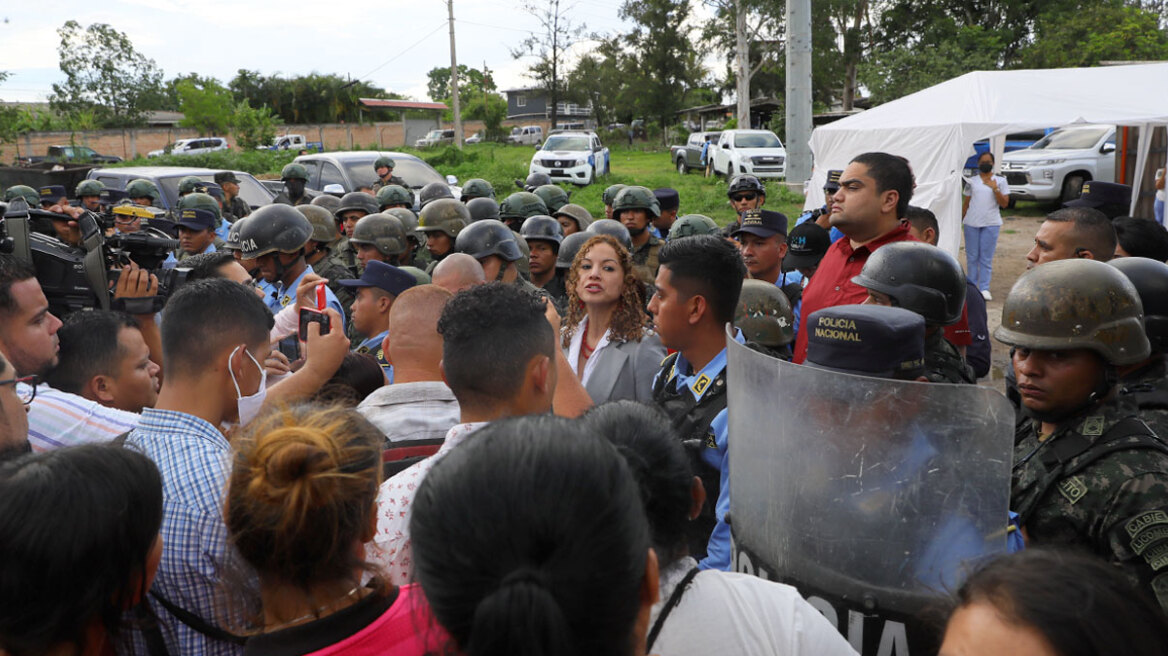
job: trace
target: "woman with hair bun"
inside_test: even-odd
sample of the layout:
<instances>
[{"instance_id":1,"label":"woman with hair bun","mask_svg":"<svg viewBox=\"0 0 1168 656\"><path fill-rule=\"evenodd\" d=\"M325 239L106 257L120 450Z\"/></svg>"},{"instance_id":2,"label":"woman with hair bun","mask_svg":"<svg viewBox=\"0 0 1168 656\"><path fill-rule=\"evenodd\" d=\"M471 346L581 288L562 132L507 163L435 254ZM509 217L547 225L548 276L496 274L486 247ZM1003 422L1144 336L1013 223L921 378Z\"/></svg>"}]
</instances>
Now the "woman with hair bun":
<instances>
[{"instance_id":1,"label":"woman with hair bun","mask_svg":"<svg viewBox=\"0 0 1168 656\"><path fill-rule=\"evenodd\" d=\"M657 570L648 529L635 482L614 447L582 430L581 423L542 414L497 421L480 430L467 443L438 462L423 481L414 500L410 523L416 575L436 618L466 656L629 656L644 654L649 610L657 597Z\"/></svg>"},{"instance_id":2,"label":"woman with hair bun","mask_svg":"<svg viewBox=\"0 0 1168 656\"><path fill-rule=\"evenodd\" d=\"M393 654L403 656L430 652L442 642L440 630L434 625L414 584L394 588L365 563L364 543L372 538L376 524L375 501L381 478L381 447L384 438L379 430L353 410L335 406L301 405L269 413L248 424L237 442L237 453L229 482L225 512L230 537L239 554L258 573L262 608L259 633L250 638L243 653L248 656Z\"/></svg>"}]
</instances>

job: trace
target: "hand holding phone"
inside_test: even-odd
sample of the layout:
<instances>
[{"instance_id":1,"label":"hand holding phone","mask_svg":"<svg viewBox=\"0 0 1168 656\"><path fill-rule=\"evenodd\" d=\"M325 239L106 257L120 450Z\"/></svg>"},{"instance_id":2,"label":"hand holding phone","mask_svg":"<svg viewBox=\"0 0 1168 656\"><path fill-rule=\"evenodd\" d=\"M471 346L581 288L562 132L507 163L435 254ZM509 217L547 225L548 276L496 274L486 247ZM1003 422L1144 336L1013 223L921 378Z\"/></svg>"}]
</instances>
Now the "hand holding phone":
<instances>
[{"instance_id":1,"label":"hand holding phone","mask_svg":"<svg viewBox=\"0 0 1168 656\"><path fill-rule=\"evenodd\" d=\"M299 314L299 340L302 342L308 342L308 326L312 323L318 323L320 326L320 335L327 335L330 331L331 323L329 315L323 311L305 307L300 309Z\"/></svg>"}]
</instances>

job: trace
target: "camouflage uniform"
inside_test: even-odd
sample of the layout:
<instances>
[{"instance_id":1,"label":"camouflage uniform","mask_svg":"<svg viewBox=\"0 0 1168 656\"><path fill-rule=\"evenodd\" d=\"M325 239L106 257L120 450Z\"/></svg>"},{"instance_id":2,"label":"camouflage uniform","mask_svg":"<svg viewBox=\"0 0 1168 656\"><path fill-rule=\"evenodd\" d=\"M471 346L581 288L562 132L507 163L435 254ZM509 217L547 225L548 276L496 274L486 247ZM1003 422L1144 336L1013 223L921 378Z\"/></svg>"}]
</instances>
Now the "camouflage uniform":
<instances>
[{"instance_id":1,"label":"camouflage uniform","mask_svg":"<svg viewBox=\"0 0 1168 656\"><path fill-rule=\"evenodd\" d=\"M281 191L272 199L272 204L282 204L294 206L311 204L312 199L307 192L294 202L290 198L285 191Z\"/></svg>"},{"instance_id":2,"label":"camouflage uniform","mask_svg":"<svg viewBox=\"0 0 1168 656\"><path fill-rule=\"evenodd\" d=\"M379 179L371 186L374 196L377 191L383 187L391 185L397 185L409 189L404 180L397 176L391 175L388 181L383 181Z\"/></svg>"},{"instance_id":3,"label":"camouflage uniform","mask_svg":"<svg viewBox=\"0 0 1168 656\"><path fill-rule=\"evenodd\" d=\"M350 271L352 275L347 277L355 278L360 276L360 268L355 249L349 242L348 237L342 237L330 246L330 254L328 259L341 267Z\"/></svg>"},{"instance_id":4,"label":"camouflage uniform","mask_svg":"<svg viewBox=\"0 0 1168 656\"><path fill-rule=\"evenodd\" d=\"M965 362L957 348L945 338L943 330L937 329L932 335L926 337L925 350L925 362L926 376L930 382L974 384L976 380L971 367Z\"/></svg>"},{"instance_id":5,"label":"camouflage uniform","mask_svg":"<svg viewBox=\"0 0 1168 656\"><path fill-rule=\"evenodd\" d=\"M225 218L232 222L240 218L248 216L251 212L250 206L240 197L236 195L224 209Z\"/></svg>"},{"instance_id":6,"label":"camouflage uniform","mask_svg":"<svg viewBox=\"0 0 1168 656\"><path fill-rule=\"evenodd\" d=\"M1141 586L1148 586L1162 607L1168 610L1168 446L1137 418L1137 408L1128 398L1120 397L1062 422L1052 435L1043 440L1036 422L1024 418L1017 426L1011 492L1011 508L1018 513L1032 545L1083 548L1121 567L1130 580Z\"/></svg>"},{"instance_id":7,"label":"camouflage uniform","mask_svg":"<svg viewBox=\"0 0 1168 656\"><path fill-rule=\"evenodd\" d=\"M344 309L346 316L351 316L351 307L355 297L354 288L339 285L339 280L352 279L356 277L348 268L342 265L338 259L334 257L330 249L323 258L314 263L310 263L316 274L328 280L327 285L333 292Z\"/></svg>"},{"instance_id":8,"label":"camouflage uniform","mask_svg":"<svg viewBox=\"0 0 1168 656\"><path fill-rule=\"evenodd\" d=\"M1168 358L1161 354L1153 357L1147 365L1123 377L1121 384L1121 395L1137 405L1142 419L1159 435L1168 435Z\"/></svg>"},{"instance_id":9,"label":"camouflage uniform","mask_svg":"<svg viewBox=\"0 0 1168 656\"><path fill-rule=\"evenodd\" d=\"M631 254L634 266L634 271L638 279L648 285L653 285L659 268L658 253L662 244L661 240L650 234L647 242L639 247L635 247Z\"/></svg>"}]
</instances>

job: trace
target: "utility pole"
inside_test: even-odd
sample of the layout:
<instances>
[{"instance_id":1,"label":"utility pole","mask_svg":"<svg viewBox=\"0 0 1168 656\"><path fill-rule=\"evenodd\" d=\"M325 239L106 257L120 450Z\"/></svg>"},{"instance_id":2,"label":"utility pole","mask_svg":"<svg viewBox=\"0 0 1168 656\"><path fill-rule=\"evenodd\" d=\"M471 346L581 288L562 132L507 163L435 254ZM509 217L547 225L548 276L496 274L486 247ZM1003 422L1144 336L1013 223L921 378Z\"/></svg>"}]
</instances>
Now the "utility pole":
<instances>
[{"instance_id":1,"label":"utility pole","mask_svg":"<svg viewBox=\"0 0 1168 656\"><path fill-rule=\"evenodd\" d=\"M460 109L458 75L458 68L456 56L455 34L453 8L453 0L447 0L449 25L450 47L451 73L452 96L454 127L454 143L460 150L463 146L463 134Z\"/></svg>"},{"instance_id":2,"label":"utility pole","mask_svg":"<svg viewBox=\"0 0 1168 656\"><path fill-rule=\"evenodd\" d=\"M735 18L737 102L737 129L750 129L750 80L751 74L749 56L749 45L746 21L746 11L742 4L742 0L734 0Z\"/></svg>"},{"instance_id":3,"label":"utility pole","mask_svg":"<svg viewBox=\"0 0 1168 656\"><path fill-rule=\"evenodd\" d=\"M789 185L798 185L800 191L803 183L810 177L812 161L809 144L812 128L811 112L812 108L811 21L811 0L787 0L786 9L787 41L786 46L786 96L785 100L787 161L786 166L786 180Z\"/></svg>"}]
</instances>

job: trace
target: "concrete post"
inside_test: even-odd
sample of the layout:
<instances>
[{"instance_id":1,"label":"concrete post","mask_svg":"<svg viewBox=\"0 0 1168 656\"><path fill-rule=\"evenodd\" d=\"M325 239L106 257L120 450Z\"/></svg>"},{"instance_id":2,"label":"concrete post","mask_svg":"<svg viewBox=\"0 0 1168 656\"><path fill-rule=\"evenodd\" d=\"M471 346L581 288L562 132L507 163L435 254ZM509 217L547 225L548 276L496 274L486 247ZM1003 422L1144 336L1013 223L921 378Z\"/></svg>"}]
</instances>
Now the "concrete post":
<instances>
[{"instance_id":1,"label":"concrete post","mask_svg":"<svg viewBox=\"0 0 1168 656\"><path fill-rule=\"evenodd\" d=\"M785 101L786 123L786 149L787 153L786 178L788 185L801 193L804 181L810 178L812 162L809 144L812 128L812 93L811 44L811 0L788 0L786 5L787 41L786 58L786 96Z\"/></svg>"}]
</instances>

